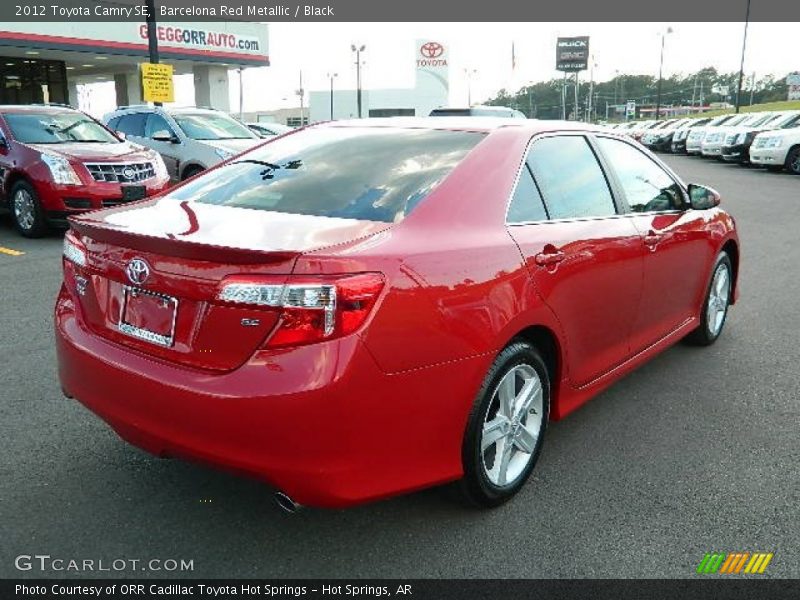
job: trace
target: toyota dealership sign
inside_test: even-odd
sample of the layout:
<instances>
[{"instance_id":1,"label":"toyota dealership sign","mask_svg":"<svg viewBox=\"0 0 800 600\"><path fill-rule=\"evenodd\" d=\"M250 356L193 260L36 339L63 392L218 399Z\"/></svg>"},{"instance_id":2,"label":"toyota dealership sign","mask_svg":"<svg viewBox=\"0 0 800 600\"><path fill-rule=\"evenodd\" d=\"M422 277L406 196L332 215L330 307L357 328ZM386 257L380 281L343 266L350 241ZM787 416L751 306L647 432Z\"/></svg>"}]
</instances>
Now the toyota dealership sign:
<instances>
[{"instance_id":1,"label":"toyota dealership sign","mask_svg":"<svg viewBox=\"0 0 800 600\"><path fill-rule=\"evenodd\" d=\"M442 43L435 41L425 41L418 45L417 67L444 67L448 66L446 48Z\"/></svg>"},{"instance_id":2,"label":"toyota dealership sign","mask_svg":"<svg viewBox=\"0 0 800 600\"><path fill-rule=\"evenodd\" d=\"M579 72L588 68L589 54L589 36L580 36L578 37L559 37L557 40L556 69L565 72Z\"/></svg>"}]
</instances>

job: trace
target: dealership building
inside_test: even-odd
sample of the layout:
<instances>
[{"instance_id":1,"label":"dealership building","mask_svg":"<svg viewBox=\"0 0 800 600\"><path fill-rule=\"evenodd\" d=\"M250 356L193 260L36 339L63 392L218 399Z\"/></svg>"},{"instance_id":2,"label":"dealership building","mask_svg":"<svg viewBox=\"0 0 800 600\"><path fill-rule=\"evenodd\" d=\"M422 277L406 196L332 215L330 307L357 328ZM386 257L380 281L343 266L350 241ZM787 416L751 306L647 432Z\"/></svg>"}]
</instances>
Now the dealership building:
<instances>
[{"instance_id":1,"label":"dealership building","mask_svg":"<svg viewBox=\"0 0 800 600\"><path fill-rule=\"evenodd\" d=\"M148 31L145 22L80 22L60 23L40 22L0 23L0 104L62 103L78 105L77 85L114 80L117 105L137 104L142 102L139 64L148 61ZM159 22L156 27L161 61L173 66L175 75L192 74L194 79L195 104L230 111L228 69L269 65L268 25L261 23L235 22L204 23L200 22L184 23Z\"/></svg>"},{"instance_id":2,"label":"dealership building","mask_svg":"<svg viewBox=\"0 0 800 600\"><path fill-rule=\"evenodd\" d=\"M432 109L448 105L449 99L449 54L447 45L439 41L422 39L416 41L414 55L409 57L409 62L415 70L415 84L414 88L398 89L362 89L362 117L414 116L427 116ZM345 119L358 117L357 90L312 90L309 95L309 122L325 121L332 119Z\"/></svg>"}]
</instances>

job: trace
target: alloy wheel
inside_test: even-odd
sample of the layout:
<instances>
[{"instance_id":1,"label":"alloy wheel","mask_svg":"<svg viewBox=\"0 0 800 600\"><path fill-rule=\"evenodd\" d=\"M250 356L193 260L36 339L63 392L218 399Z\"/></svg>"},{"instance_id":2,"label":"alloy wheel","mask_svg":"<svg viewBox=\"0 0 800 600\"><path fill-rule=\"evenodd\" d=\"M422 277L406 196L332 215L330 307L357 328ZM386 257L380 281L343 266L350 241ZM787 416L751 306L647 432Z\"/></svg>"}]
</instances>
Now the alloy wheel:
<instances>
[{"instance_id":1,"label":"alloy wheel","mask_svg":"<svg viewBox=\"0 0 800 600\"><path fill-rule=\"evenodd\" d=\"M730 297L731 283L729 268L725 263L721 263L717 267L714 274L708 300L707 317L707 324L709 332L714 336L718 335L722 327L728 307Z\"/></svg>"},{"instance_id":2,"label":"alloy wheel","mask_svg":"<svg viewBox=\"0 0 800 600\"><path fill-rule=\"evenodd\" d=\"M13 207L15 218L20 227L25 230L29 230L33 227L35 220L35 204L32 196L26 189L18 189L14 196L13 203Z\"/></svg>"},{"instance_id":3,"label":"alloy wheel","mask_svg":"<svg viewBox=\"0 0 800 600\"><path fill-rule=\"evenodd\" d=\"M795 151L791 159L790 160L789 167L792 173L800 175L800 151Z\"/></svg>"},{"instance_id":4,"label":"alloy wheel","mask_svg":"<svg viewBox=\"0 0 800 600\"><path fill-rule=\"evenodd\" d=\"M528 364L520 364L509 370L501 380L495 390L484 419L481 440L481 451L484 473L490 482L499 487L511 486L522 476L531 460L541 432L544 400L542 383L535 369Z\"/></svg>"}]
</instances>

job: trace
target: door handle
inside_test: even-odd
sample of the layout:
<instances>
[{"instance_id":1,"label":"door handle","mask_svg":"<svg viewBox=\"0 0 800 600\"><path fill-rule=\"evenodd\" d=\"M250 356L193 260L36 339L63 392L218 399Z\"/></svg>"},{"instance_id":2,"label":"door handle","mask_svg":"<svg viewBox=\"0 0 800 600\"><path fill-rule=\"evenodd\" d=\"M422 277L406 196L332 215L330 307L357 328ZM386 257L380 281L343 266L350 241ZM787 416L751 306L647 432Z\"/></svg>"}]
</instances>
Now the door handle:
<instances>
[{"instance_id":1,"label":"door handle","mask_svg":"<svg viewBox=\"0 0 800 600\"><path fill-rule=\"evenodd\" d=\"M651 230L644 236L643 240L644 244L648 246L652 250L654 250L656 245L659 243L665 238L665 234L659 234L652 230Z\"/></svg>"},{"instance_id":2,"label":"door handle","mask_svg":"<svg viewBox=\"0 0 800 600\"><path fill-rule=\"evenodd\" d=\"M565 252L558 250L551 252L541 252L535 255L535 260L536 264L540 266L547 266L556 264L564 260L565 256Z\"/></svg>"}]
</instances>

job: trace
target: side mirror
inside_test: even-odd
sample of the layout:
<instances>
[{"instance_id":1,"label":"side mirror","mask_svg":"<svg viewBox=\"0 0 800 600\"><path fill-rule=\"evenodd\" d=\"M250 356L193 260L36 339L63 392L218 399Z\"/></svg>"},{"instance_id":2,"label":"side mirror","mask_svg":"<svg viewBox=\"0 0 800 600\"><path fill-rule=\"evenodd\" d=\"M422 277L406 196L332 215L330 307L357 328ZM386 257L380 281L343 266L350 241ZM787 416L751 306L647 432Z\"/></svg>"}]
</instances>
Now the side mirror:
<instances>
[{"instance_id":1,"label":"side mirror","mask_svg":"<svg viewBox=\"0 0 800 600\"><path fill-rule=\"evenodd\" d=\"M691 207L696 210L704 210L716 207L720 204L721 198L720 194L712 188L696 184L690 184L688 187Z\"/></svg>"},{"instance_id":2,"label":"side mirror","mask_svg":"<svg viewBox=\"0 0 800 600\"><path fill-rule=\"evenodd\" d=\"M9 147L8 143L5 137L1 136L0 137L0 149L7 150Z\"/></svg>"},{"instance_id":3,"label":"side mirror","mask_svg":"<svg viewBox=\"0 0 800 600\"><path fill-rule=\"evenodd\" d=\"M177 143L179 142L178 138L168 131L166 130L160 130L155 132L150 136L152 140L156 141L165 142Z\"/></svg>"},{"instance_id":4,"label":"side mirror","mask_svg":"<svg viewBox=\"0 0 800 600\"><path fill-rule=\"evenodd\" d=\"M125 132L117 130L114 131L114 132L117 137L123 141L127 139L127 135Z\"/></svg>"}]
</instances>

